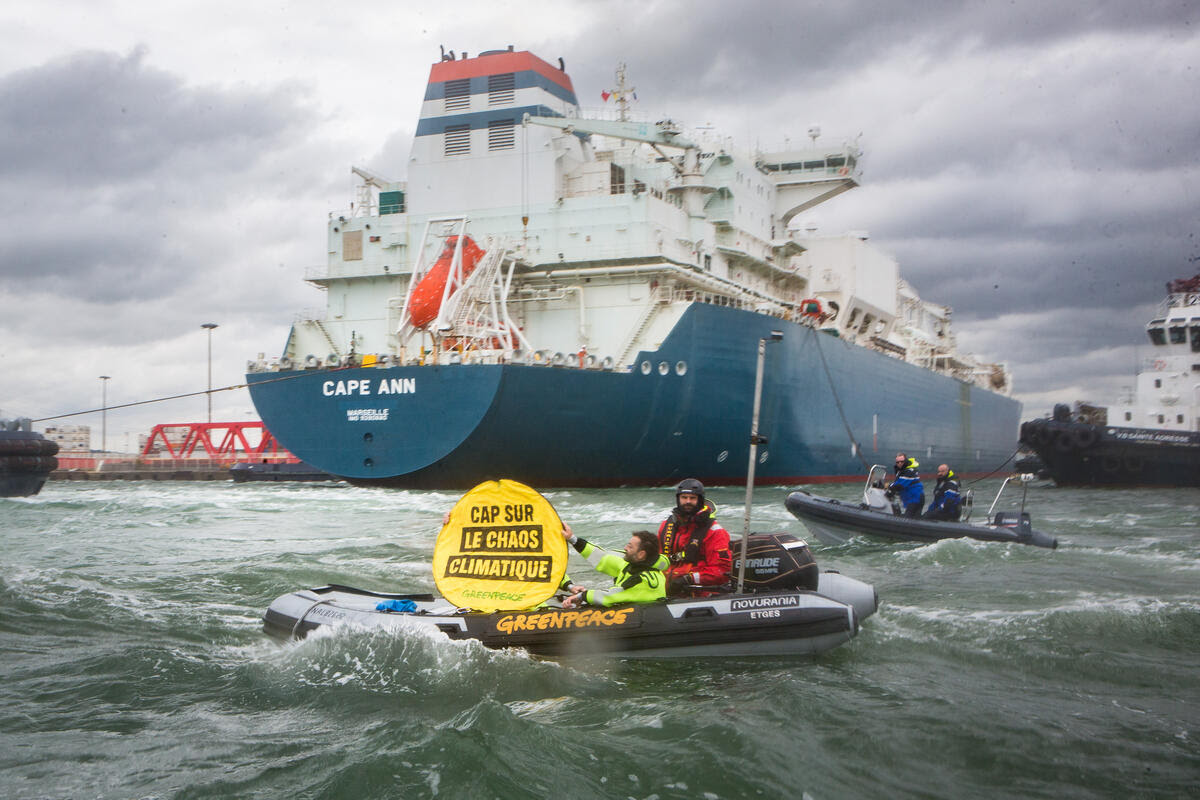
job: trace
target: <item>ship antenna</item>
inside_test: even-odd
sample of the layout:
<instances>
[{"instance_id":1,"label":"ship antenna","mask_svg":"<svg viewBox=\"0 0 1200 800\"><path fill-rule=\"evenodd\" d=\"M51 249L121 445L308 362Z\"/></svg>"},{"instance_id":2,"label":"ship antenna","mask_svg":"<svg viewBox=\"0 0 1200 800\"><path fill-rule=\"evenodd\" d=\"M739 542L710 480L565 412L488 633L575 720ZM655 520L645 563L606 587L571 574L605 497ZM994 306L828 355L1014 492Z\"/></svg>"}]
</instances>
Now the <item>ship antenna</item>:
<instances>
[{"instance_id":1,"label":"ship antenna","mask_svg":"<svg viewBox=\"0 0 1200 800\"><path fill-rule=\"evenodd\" d=\"M620 62L616 70L616 87L613 93L617 101L619 112L619 121L628 121L628 105L630 95L636 98L635 87L626 85L626 63Z\"/></svg>"}]
</instances>

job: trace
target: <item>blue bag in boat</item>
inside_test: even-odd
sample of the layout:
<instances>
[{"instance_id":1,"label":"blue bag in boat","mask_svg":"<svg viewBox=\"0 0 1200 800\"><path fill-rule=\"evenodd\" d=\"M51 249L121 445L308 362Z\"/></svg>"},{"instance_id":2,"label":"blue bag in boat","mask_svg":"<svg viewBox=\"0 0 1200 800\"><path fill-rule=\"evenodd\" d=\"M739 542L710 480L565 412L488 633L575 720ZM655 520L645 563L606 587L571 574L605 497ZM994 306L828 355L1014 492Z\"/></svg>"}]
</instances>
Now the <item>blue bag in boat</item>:
<instances>
[{"instance_id":1,"label":"blue bag in boat","mask_svg":"<svg viewBox=\"0 0 1200 800\"><path fill-rule=\"evenodd\" d=\"M383 601L376 605L376 610L380 611L410 613L415 612L417 608L415 602L409 599L392 599Z\"/></svg>"}]
</instances>

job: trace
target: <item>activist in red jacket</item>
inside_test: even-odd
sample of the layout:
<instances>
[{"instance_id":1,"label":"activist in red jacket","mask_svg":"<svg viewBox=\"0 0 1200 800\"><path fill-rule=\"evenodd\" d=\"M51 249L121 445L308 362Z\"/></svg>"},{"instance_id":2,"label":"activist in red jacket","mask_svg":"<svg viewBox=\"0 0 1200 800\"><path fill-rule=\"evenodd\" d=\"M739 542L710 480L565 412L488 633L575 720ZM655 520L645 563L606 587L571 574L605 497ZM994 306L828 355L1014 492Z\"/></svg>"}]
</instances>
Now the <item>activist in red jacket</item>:
<instances>
[{"instance_id":1,"label":"activist in red jacket","mask_svg":"<svg viewBox=\"0 0 1200 800\"><path fill-rule=\"evenodd\" d=\"M658 536L663 556L667 559L668 594L673 596L692 593L692 587L717 587L729 584L732 564L729 533L715 520L715 506L705 500L703 485L696 479L685 479L676 488L676 506L672 513L659 527Z\"/></svg>"}]
</instances>

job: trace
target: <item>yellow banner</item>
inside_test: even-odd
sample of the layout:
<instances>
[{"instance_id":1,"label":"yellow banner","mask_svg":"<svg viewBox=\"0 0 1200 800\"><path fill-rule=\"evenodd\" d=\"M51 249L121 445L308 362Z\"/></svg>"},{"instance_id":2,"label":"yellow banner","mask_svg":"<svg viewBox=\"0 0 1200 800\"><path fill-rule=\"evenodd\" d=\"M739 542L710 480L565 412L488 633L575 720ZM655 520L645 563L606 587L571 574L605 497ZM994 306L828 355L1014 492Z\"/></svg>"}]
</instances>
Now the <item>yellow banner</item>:
<instances>
[{"instance_id":1,"label":"yellow banner","mask_svg":"<svg viewBox=\"0 0 1200 800\"><path fill-rule=\"evenodd\" d=\"M458 501L437 538L433 559L434 580L439 592L457 606L484 611L529 609L549 599L556 591L566 572L568 557L567 545L561 535L562 523L552 505L534 489L516 481L502 480L485 482L473 488Z\"/></svg>"}]
</instances>

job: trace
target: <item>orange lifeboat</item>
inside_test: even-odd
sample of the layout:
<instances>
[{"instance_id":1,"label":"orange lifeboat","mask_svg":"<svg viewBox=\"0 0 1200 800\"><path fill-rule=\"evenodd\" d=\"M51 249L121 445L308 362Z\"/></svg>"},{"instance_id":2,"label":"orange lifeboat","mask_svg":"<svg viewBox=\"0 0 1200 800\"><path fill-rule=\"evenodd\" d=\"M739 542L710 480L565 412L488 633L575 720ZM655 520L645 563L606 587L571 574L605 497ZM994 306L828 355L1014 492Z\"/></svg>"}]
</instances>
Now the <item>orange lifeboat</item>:
<instances>
[{"instance_id":1,"label":"orange lifeboat","mask_svg":"<svg viewBox=\"0 0 1200 800\"><path fill-rule=\"evenodd\" d=\"M451 265L459 236L452 236L447 238L443 251L433 266L420 281L414 289L410 299L409 312L411 323L414 328L424 328L437 317L450 273ZM471 274L484 253L473 241L470 237L463 237L462 254L462 276L464 281Z\"/></svg>"}]
</instances>

